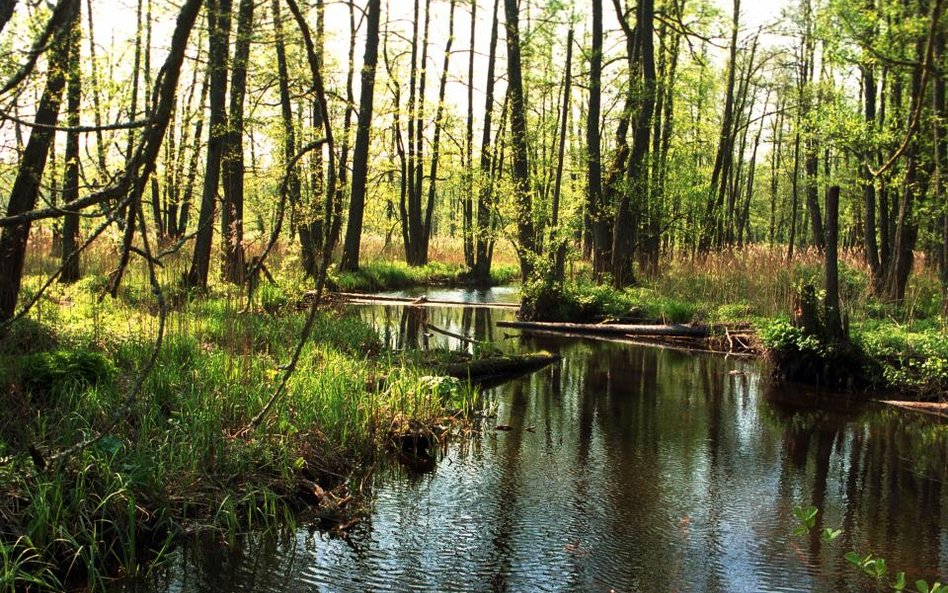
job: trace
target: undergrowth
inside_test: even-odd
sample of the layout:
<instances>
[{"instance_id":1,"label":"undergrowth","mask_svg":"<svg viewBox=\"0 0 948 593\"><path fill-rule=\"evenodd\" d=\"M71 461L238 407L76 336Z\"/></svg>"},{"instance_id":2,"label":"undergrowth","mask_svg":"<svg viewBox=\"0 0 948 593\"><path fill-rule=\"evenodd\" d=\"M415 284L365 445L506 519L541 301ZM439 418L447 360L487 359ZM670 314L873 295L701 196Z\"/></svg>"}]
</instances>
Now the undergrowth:
<instances>
[{"instance_id":1,"label":"undergrowth","mask_svg":"<svg viewBox=\"0 0 948 593\"><path fill-rule=\"evenodd\" d=\"M108 575L137 573L144 549L161 549L180 534L214 528L227 535L290 521L301 505L300 482L317 483L327 490L344 485L345 479L384 447L391 425L403 418L432 424L449 415L468 412L477 404L477 393L461 382L432 382L416 359L383 350L376 333L356 316L332 309L321 310L288 389L259 428L245 430L273 393L302 329L306 313L290 305L289 288L268 287L257 294L253 308L245 312L243 295L235 289L215 285L206 298L180 301L170 315L159 356L129 414L112 428L112 421L151 352L157 323L155 307L139 306L141 287L132 283L117 300L99 300L102 277L93 276L70 287L54 287L30 316L15 323L0 344L0 485L0 592L61 587L67 579L83 579L96 589ZM56 453L97 434L102 437L58 465L43 466Z\"/></svg>"}]
</instances>

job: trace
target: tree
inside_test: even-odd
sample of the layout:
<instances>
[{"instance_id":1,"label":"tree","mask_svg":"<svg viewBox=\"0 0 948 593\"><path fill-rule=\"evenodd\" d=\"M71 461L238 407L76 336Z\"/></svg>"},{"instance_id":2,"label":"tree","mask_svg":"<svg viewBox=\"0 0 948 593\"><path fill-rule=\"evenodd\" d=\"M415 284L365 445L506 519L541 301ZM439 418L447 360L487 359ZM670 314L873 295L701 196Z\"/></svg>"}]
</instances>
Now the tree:
<instances>
[{"instance_id":1,"label":"tree","mask_svg":"<svg viewBox=\"0 0 948 593\"><path fill-rule=\"evenodd\" d=\"M512 156L512 181L516 210L518 249L522 279L527 280L534 270L537 251L536 238L534 230L527 144L526 117L526 110L521 65L521 56L519 22L519 11L516 0L504 0L506 25L508 95L510 103L510 124Z\"/></svg>"},{"instance_id":2,"label":"tree","mask_svg":"<svg viewBox=\"0 0 948 593\"><path fill-rule=\"evenodd\" d=\"M374 88L378 54L380 19L380 0L369 0L365 52L361 80L360 103L353 159L353 168L349 215L342 259L340 265L341 270L358 270L360 257L361 237L365 205L371 123L373 111Z\"/></svg>"},{"instance_id":3,"label":"tree","mask_svg":"<svg viewBox=\"0 0 948 593\"><path fill-rule=\"evenodd\" d=\"M55 134L53 127L57 122L68 70L73 24L79 13L79 0L59 0L56 11L65 10L66 19L54 35L53 44L49 54L46 84L37 108L34 124L12 187L7 207L7 217L23 214L34 208L39 194L41 181ZM0 235L0 321L9 320L14 314L21 281L30 227L30 222L5 227Z\"/></svg>"},{"instance_id":4,"label":"tree","mask_svg":"<svg viewBox=\"0 0 948 593\"><path fill-rule=\"evenodd\" d=\"M67 121L69 128L66 135L65 160L63 183L63 202L67 205L79 198L79 181L80 135L78 129L80 125L81 92L81 67L80 60L81 20L78 15L81 11L78 7L72 24L68 43L69 49L67 80ZM64 215L62 243L62 255L60 281L66 283L76 282L80 277L80 272L78 248L79 218L75 213Z\"/></svg>"},{"instance_id":5,"label":"tree","mask_svg":"<svg viewBox=\"0 0 948 593\"><path fill-rule=\"evenodd\" d=\"M473 275L476 281L485 284L489 282L491 265L495 214L494 209L493 169L495 162L492 152L492 120L494 105L496 56L497 51L499 24L498 13L500 0L494 0L488 58L488 67L486 75L485 98L480 157L480 179L475 227L475 261Z\"/></svg>"},{"instance_id":6,"label":"tree","mask_svg":"<svg viewBox=\"0 0 948 593\"><path fill-rule=\"evenodd\" d=\"M205 166L205 172L198 226L191 266L184 284L189 288L207 289L215 214L221 167L227 132L226 94L228 74L228 64L231 15L231 0L207 0L209 35L208 69L210 78L209 95L210 108L209 123L209 136Z\"/></svg>"},{"instance_id":7,"label":"tree","mask_svg":"<svg viewBox=\"0 0 948 593\"><path fill-rule=\"evenodd\" d=\"M603 29L603 17L602 0L592 0L592 34L590 58L588 108L586 126L586 134L588 158L587 165L588 189L587 210L591 225L592 249L595 270L600 274L606 271L607 254L609 250L608 241L608 223L603 202L600 128L601 108L601 89Z\"/></svg>"},{"instance_id":8,"label":"tree","mask_svg":"<svg viewBox=\"0 0 948 593\"><path fill-rule=\"evenodd\" d=\"M243 243L244 177L245 172L243 143L244 129L244 104L247 82L247 65L249 58L253 24L254 0L240 0L238 11L238 24L229 99L229 126L223 142L221 172L222 176L223 198L221 217L222 234L224 246L223 276L225 280L236 283L243 283L245 267Z\"/></svg>"}]
</instances>

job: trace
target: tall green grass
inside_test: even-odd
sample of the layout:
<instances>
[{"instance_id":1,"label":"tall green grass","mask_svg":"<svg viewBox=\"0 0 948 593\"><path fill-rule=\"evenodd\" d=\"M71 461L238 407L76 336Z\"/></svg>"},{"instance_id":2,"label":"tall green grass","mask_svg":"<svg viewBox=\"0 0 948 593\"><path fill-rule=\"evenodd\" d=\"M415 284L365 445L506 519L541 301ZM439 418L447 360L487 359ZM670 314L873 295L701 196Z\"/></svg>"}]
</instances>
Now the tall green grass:
<instances>
[{"instance_id":1,"label":"tall green grass","mask_svg":"<svg viewBox=\"0 0 948 593\"><path fill-rule=\"evenodd\" d=\"M413 359L384 352L375 331L355 316L329 309L320 312L285 395L258 429L243 431L272 395L304 325L305 313L292 305L293 284L256 297L255 306L244 313L244 294L231 286L213 285L207 298L179 301L168 322L164 345L136 403L121 424L58 468L38 468L31 451L45 458L106 429L152 349L157 313L138 283L127 284L118 300L98 300L103 278L91 276L70 287L55 286L29 317L18 322L0 342L0 406L12 412L0 424L0 592L32 588L58 588L65 577L86 579L94 586L109 574L137 574L144 548L162 548L180 533L213 528L229 534L283 523L293 516L299 480L304 478L332 488L386 444L389 428L402 417L429 423L475 405L476 396L466 385L432 380Z\"/></svg>"}]
</instances>

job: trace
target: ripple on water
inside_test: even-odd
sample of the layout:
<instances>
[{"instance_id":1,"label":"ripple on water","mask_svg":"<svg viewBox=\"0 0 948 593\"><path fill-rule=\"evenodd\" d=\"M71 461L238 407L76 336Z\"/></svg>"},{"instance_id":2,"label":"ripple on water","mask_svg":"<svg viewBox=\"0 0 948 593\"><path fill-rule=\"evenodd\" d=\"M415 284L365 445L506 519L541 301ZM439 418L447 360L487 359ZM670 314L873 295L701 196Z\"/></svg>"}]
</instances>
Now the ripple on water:
<instances>
[{"instance_id":1,"label":"ripple on water","mask_svg":"<svg viewBox=\"0 0 948 593\"><path fill-rule=\"evenodd\" d=\"M944 431L933 431L925 420L822 399L814 407L801 392L774 392L761 382L757 365L598 341L523 337L521 348L559 350L563 363L504 386L488 395L497 405L497 422L512 425L512 432L494 432L492 420L474 443L454 444L432 473L418 476L394 468L377 477L372 515L344 541L305 528L287 537L252 537L231 548L215 543L183 547L175 561L147 580L123 584L125 591L160 593L168 591L616 591L720 593L861 591L867 586L840 557L844 549L871 550L911 570L910 577L937 580L939 567L948 566L948 525ZM818 503L827 525L845 528L837 547L822 544L818 538L793 538L793 507ZM473 333L497 321L491 312L465 316L462 308L431 310L439 325ZM937 458L922 469L906 462L921 451ZM737 380L727 374L736 364L749 375ZM388 319L389 332L411 325ZM477 298L454 292L430 298Z\"/></svg>"}]
</instances>

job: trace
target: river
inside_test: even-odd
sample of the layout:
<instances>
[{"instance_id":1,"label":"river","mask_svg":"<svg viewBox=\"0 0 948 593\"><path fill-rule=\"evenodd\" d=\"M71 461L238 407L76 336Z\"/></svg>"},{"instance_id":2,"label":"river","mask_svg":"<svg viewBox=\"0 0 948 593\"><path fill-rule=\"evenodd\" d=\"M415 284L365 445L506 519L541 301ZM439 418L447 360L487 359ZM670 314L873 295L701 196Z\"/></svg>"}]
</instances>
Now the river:
<instances>
[{"instance_id":1,"label":"river","mask_svg":"<svg viewBox=\"0 0 948 593\"><path fill-rule=\"evenodd\" d=\"M562 354L561 363L487 391L485 397L497 415L482 422L475 437L453 441L432 471L420 473L395 465L375 473L370 516L342 540L307 526L290 532L247 535L231 546L218 541L191 541L179 547L147 577L124 582L118 590L130 593L201 592L419 591L822 592L874 590L875 584L842 558L850 549L884 557L891 570L906 570L910 579L948 577L947 429L927 417L797 386L771 386L762 362L601 340L525 335L495 326L499 319L513 319L513 311L465 307L416 308L365 306L358 309L391 347L469 347L454 338L419 331L424 322L523 352L544 349ZM428 296L473 302L516 299L515 292L434 291ZM794 537L796 505L818 506L817 525L810 536ZM828 544L817 535L822 526L842 529L842 535Z\"/></svg>"}]
</instances>

